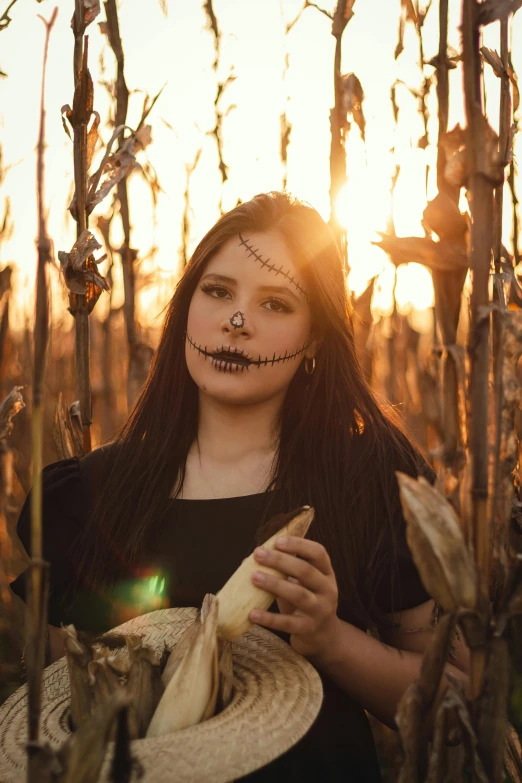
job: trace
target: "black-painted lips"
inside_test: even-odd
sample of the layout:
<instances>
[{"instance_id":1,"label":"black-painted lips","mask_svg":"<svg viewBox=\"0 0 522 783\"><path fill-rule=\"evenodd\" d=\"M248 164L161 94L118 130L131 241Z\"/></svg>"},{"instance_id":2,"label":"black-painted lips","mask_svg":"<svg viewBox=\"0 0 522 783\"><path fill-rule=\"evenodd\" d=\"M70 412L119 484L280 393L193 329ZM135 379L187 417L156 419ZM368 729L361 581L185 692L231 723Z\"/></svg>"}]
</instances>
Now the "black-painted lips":
<instances>
[{"instance_id":1,"label":"black-painted lips","mask_svg":"<svg viewBox=\"0 0 522 783\"><path fill-rule=\"evenodd\" d=\"M238 353L234 353L222 352L222 353L213 354L213 358L219 361L224 361L247 366L252 362L248 358Z\"/></svg>"}]
</instances>

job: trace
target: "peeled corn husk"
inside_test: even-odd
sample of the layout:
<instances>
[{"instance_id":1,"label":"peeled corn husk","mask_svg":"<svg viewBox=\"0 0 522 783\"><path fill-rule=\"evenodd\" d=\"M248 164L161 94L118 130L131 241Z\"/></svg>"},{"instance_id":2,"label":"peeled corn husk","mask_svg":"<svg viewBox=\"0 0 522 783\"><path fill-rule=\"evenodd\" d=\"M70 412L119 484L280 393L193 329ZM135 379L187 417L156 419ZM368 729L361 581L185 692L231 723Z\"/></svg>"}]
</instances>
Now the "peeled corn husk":
<instances>
[{"instance_id":1,"label":"peeled corn husk","mask_svg":"<svg viewBox=\"0 0 522 783\"><path fill-rule=\"evenodd\" d=\"M286 578L281 572L258 563L252 554L245 559L217 595L219 600L218 623L218 638L233 641L246 632L252 627L252 622L248 619L251 611L255 609L267 610L274 601L274 595L253 584L251 577L255 571L264 571L282 579ZM314 516L314 509L307 505L297 510L296 515L275 534L268 539L263 545L266 549L275 549L275 541L280 535L305 537Z\"/></svg>"},{"instance_id":2,"label":"peeled corn husk","mask_svg":"<svg viewBox=\"0 0 522 783\"><path fill-rule=\"evenodd\" d=\"M173 675L154 714L146 734L147 738L160 736L195 725L201 722L210 711L210 705L217 698L217 689L215 685L216 660L217 656L217 636L218 598L208 593L202 603L201 621Z\"/></svg>"}]
</instances>

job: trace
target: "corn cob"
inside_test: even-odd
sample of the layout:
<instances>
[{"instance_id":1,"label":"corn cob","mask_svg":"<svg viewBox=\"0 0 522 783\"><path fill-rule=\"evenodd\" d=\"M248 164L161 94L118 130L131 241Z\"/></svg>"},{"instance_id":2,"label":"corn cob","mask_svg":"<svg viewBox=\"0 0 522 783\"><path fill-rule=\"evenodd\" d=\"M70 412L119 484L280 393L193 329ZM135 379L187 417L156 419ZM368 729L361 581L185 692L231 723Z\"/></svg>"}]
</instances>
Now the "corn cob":
<instances>
[{"instance_id":1,"label":"corn cob","mask_svg":"<svg viewBox=\"0 0 522 783\"><path fill-rule=\"evenodd\" d=\"M217 640L216 629L217 625L218 603L216 596L208 594L204 600L201 613L201 621L173 675L153 716L146 737L157 737L198 724L211 710L211 704L217 698L217 691L215 685L215 676L217 649Z\"/></svg>"},{"instance_id":2,"label":"corn cob","mask_svg":"<svg viewBox=\"0 0 522 783\"><path fill-rule=\"evenodd\" d=\"M260 570L274 575L282 579L287 578L278 571L258 563L251 553L241 564L217 595L219 600L218 617L218 637L225 640L232 641L251 629L252 623L249 619L249 613L254 609L268 609L275 599L273 594L254 585L251 578L254 572ZM270 537L263 545L267 549L275 549L275 541L280 535L305 537L314 516L314 510L308 506L304 506L296 511L296 515L275 534Z\"/></svg>"}]
</instances>

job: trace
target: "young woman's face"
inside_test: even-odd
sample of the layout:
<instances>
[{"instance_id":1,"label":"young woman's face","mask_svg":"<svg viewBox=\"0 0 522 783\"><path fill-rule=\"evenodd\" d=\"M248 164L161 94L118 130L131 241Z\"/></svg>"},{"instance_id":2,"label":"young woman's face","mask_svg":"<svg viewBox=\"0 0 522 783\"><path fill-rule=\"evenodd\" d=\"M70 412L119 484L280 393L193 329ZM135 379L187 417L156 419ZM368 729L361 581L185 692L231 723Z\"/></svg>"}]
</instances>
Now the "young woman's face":
<instances>
[{"instance_id":1,"label":"young woman's face","mask_svg":"<svg viewBox=\"0 0 522 783\"><path fill-rule=\"evenodd\" d=\"M258 233L245 232L228 241L207 265L192 298L188 316L186 342L186 359L189 372L200 391L224 402L242 404L256 403L276 397L283 397L296 371L305 358L315 357L317 345L311 334L311 315L305 283L295 267L285 242L277 231Z\"/></svg>"}]
</instances>

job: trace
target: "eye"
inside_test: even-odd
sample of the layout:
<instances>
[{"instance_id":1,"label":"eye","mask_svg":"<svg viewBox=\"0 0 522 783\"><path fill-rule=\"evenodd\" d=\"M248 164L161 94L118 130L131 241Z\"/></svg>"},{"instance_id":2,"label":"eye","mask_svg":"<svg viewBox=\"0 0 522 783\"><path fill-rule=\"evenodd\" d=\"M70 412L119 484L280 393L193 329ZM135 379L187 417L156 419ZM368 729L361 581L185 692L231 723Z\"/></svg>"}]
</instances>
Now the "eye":
<instances>
[{"instance_id":1,"label":"eye","mask_svg":"<svg viewBox=\"0 0 522 783\"><path fill-rule=\"evenodd\" d=\"M267 309L271 311L276 312L281 312L288 313L293 312L292 308L288 306L285 302L274 298L269 299L271 300L267 300L266 304L273 305Z\"/></svg>"},{"instance_id":2,"label":"eye","mask_svg":"<svg viewBox=\"0 0 522 783\"><path fill-rule=\"evenodd\" d=\"M202 284L200 287L203 292L214 298L220 299L224 299L229 293L227 289L223 287L210 284Z\"/></svg>"}]
</instances>

